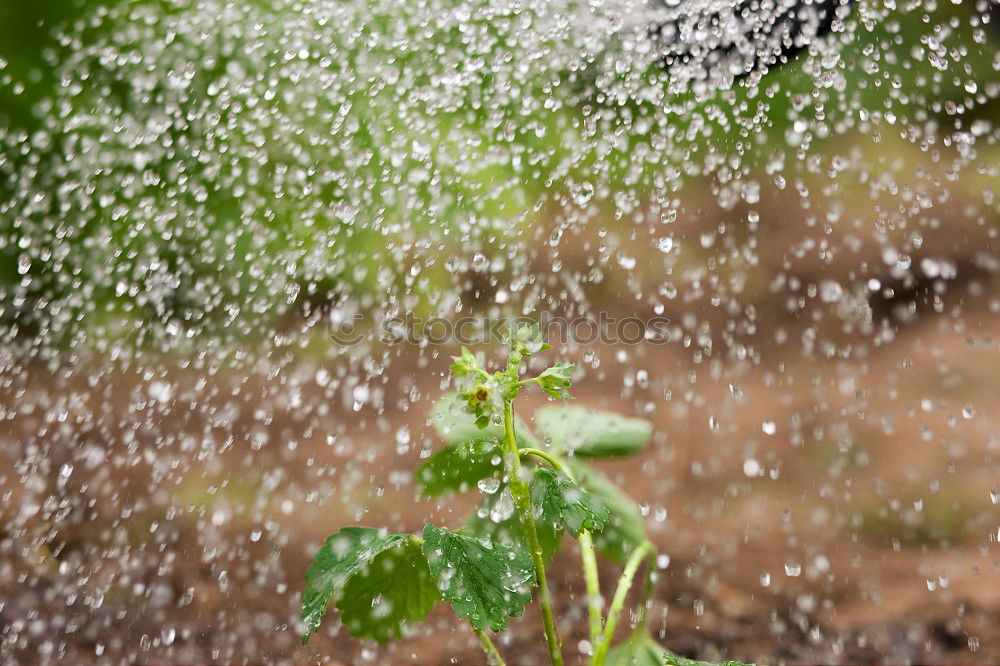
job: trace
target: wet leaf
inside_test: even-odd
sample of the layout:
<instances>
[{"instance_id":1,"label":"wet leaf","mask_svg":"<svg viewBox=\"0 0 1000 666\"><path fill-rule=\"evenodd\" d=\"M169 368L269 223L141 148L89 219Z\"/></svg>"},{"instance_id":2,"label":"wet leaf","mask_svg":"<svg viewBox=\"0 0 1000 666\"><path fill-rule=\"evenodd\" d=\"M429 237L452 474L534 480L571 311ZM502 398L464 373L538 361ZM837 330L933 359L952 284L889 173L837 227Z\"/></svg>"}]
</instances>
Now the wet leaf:
<instances>
[{"instance_id":1,"label":"wet leaf","mask_svg":"<svg viewBox=\"0 0 1000 666\"><path fill-rule=\"evenodd\" d=\"M550 397L558 399L569 399L572 397L567 390L572 386L573 363L560 362L542 372L535 380L538 384Z\"/></svg>"},{"instance_id":2,"label":"wet leaf","mask_svg":"<svg viewBox=\"0 0 1000 666\"><path fill-rule=\"evenodd\" d=\"M594 544L602 554L621 563L625 561L633 548L647 540L644 522L636 503L600 472L586 463L570 458L568 463L581 487L600 499L609 510L611 515L603 529L594 531Z\"/></svg>"},{"instance_id":3,"label":"wet leaf","mask_svg":"<svg viewBox=\"0 0 1000 666\"><path fill-rule=\"evenodd\" d=\"M605 666L749 666L735 661L728 661L718 664L688 659L672 653L660 645L643 627L635 631L624 641L610 650L605 661Z\"/></svg>"},{"instance_id":4,"label":"wet leaf","mask_svg":"<svg viewBox=\"0 0 1000 666\"><path fill-rule=\"evenodd\" d=\"M487 422L482 429L476 423L477 417L466 408L466 401L462 399L455 393L446 395L436 403L432 411L431 418L432 423L438 433L447 443L452 444L473 440L493 439L502 441L504 434L502 424Z\"/></svg>"},{"instance_id":5,"label":"wet leaf","mask_svg":"<svg viewBox=\"0 0 1000 666\"><path fill-rule=\"evenodd\" d=\"M614 413L594 410L579 406L560 406L544 407L535 413L536 427L542 436L551 440L551 446L559 450L569 452L578 457L591 458L603 458L622 457L636 453L648 444L652 435L652 423L643 419L625 417Z\"/></svg>"},{"instance_id":6,"label":"wet leaf","mask_svg":"<svg viewBox=\"0 0 1000 666\"><path fill-rule=\"evenodd\" d=\"M447 444L454 444L472 440L492 440L500 442L504 437L504 429L502 423L496 423L488 419L483 423L484 427L477 426L477 416L468 410L466 401L459 394L449 393L442 397L434 406L431 413L431 422L439 435ZM515 417L515 433L520 446L534 446L538 444L518 417Z\"/></svg>"},{"instance_id":7,"label":"wet leaf","mask_svg":"<svg viewBox=\"0 0 1000 666\"><path fill-rule=\"evenodd\" d=\"M481 480L491 477L499 477L503 474L501 448L496 441L472 440L449 445L437 451L421 466L416 476L422 492L427 495L438 495L451 491L465 491Z\"/></svg>"},{"instance_id":8,"label":"wet leaf","mask_svg":"<svg viewBox=\"0 0 1000 666\"><path fill-rule=\"evenodd\" d=\"M341 613L342 622L348 627L352 636L370 638L382 643L403 637L405 625L424 620L440 597L424 556L417 542L407 540L380 553L358 572L347 580L336 606Z\"/></svg>"},{"instance_id":9,"label":"wet leaf","mask_svg":"<svg viewBox=\"0 0 1000 666\"><path fill-rule=\"evenodd\" d=\"M455 444L472 440L490 439L503 440L503 425L487 421L481 429L476 423L476 416L466 408L466 401L454 393L449 393L438 401L431 413L431 422L439 435L449 444Z\"/></svg>"},{"instance_id":10,"label":"wet leaf","mask_svg":"<svg viewBox=\"0 0 1000 666\"><path fill-rule=\"evenodd\" d=\"M729 660L722 662L707 662L685 658L665 650L665 660L661 662L663 666L753 666L739 661ZM607 662L607 666L610 666L610 662Z\"/></svg>"},{"instance_id":11,"label":"wet leaf","mask_svg":"<svg viewBox=\"0 0 1000 666\"><path fill-rule=\"evenodd\" d=\"M452 357L454 363L449 367L455 377L462 377L476 372L480 369L480 365L476 357L464 345L461 349L461 355Z\"/></svg>"},{"instance_id":12,"label":"wet leaf","mask_svg":"<svg viewBox=\"0 0 1000 666\"><path fill-rule=\"evenodd\" d=\"M435 576L441 596L450 603L459 617L468 620L478 629L500 631L508 627L509 617L521 615L531 599L530 587L535 581L530 555L525 549L494 544L488 540L470 537L428 524L423 531L424 544L422 548L431 572Z\"/></svg>"},{"instance_id":13,"label":"wet leaf","mask_svg":"<svg viewBox=\"0 0 1000 666\"><path fill-rule=\"evenodd\" d=\"M523 546L525 539L522 526L513 504L507 484L502 484L497 492L486 497L464 526L462 532L473 536L490 538L493 542L507 546ZM560 525L549 521L536 521L536 530L544 561L548 562L558 549L562 539L563 531Z\"/></svg>"},{"instance_id":14,"label":"wet leaf","mask_svg":"<svg viewBox=\"0 0 1000 666\"><path fill-rule=\"evenodd\" d=\"M578 537L581 531L600 531L605 527L610 517L610 511L600 499L584 490L565 474L548 468L539 468L535 473L531 491L532 505L538 514L536 518L538 523L547 522L557 529L561 527Z\"/></svg>"},{"instance_id":15,"label":"wet leaf","mask_svg":"<svg viewBox=\"0 0 1000 666\"><path fill-rule=\"evenodd\" d=\"M344 527L328 538L317 552L305 575L306 588L303 594L301 618L307 627L302 640L304 645L319 626L331 601L340 595L348 582L381 553L408 540L410 535L386 533L373 527Z\"/></svg>"},{"instance_id":16,"label":"wet leaf","mask_svg":"<svg viewBox=\"0 0 1000 666\"><path fill-rule=\"evenodd\" d=\"M605 666L663 666L667 663L670 656L668 651L657 643L644 629L640 629L631 634L625 641L609 650L605 662Z\"/></svg>"}]
</instances>

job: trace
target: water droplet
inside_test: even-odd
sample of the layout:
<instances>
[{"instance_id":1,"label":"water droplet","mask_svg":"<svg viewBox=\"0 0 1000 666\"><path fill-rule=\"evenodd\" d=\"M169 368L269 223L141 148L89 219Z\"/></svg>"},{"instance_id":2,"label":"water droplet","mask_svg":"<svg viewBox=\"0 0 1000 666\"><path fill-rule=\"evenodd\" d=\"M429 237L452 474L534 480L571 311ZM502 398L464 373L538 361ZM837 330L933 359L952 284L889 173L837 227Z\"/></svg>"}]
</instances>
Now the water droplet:
<instances>
[{"instance_id":1,"label":"water droplet","mask_svg":"<svg viewBox=\"0 0 1000 666\"><path fill-rule=\"evenodd\" d=\"M595 190L593 184L588 182L582 182L578 183L573 183L570 187L570 191L572 199L578 206L584 206L590 201L594 194Z\"/></svg>"},{"instance_id":2,"label":"water droplet","mask_svg":"<svg viewBox=\"0 0 1000 666\"><path fill-rule=\"evenodd\" d=\"M396 433L396 453L402 455L409 451L410 445L410 432L408 426L401 426Z\"/></svg>"},{"instance_id":3,"label":"water droplet","mask_svg":"<svg viewBox=\"0 0 1000 666\"><path fill-rule=\"evenodd\" d=\"M656 248L665 254L670 252L674 246L674 241L673 237L668 236L664 236L656 240L655 243Z\"/></svg>"},{"instance_id":4,"label":"water droplet","mask_svg":"<svg viewBox=\"0 0 1000 666\"><path fill-rule=\"evenodd\" d=\"M477 485L480 491L487 494L491 494L496 493L500 486L500 480L496 478L490 477L489 478L485 478L478 481Z\"/></svg>"}]
</instances>

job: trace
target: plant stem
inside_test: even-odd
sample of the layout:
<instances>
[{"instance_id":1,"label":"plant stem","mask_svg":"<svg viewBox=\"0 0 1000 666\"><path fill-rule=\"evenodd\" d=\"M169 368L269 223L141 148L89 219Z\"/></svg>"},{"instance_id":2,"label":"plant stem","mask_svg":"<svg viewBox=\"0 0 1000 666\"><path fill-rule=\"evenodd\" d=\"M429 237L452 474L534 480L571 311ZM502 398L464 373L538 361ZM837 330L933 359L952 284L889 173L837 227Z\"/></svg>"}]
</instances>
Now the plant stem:
<instances>
[{"instance_id":1,"label":"plant stem","mask_svg":"<svg viewBox=\"0 0 1000 666\"><path fill-rule=\"evenodd\" d=\"M520 455L524 456L529 455L539 458L550 464L553 468L570 476L569 473L558 459L546 452L535 448L521 448L519 451Z\"/></svg>"},{"instance_id":2,"label":"plant stem","mask_svg":"<svg viewBox=\"0 0 1000 666\"><path fill-rule=\"evenodd\" d=\"M590 666L603 666L613 635L618 619L624 605L625 599L638 569L644 560L653 550L652 544L647 541L636 547L631 554L622 573L612 600L603 634L595 650Z\"/></svg>"},{"instance_id":3,"label":"plant stem","mask_svg":"<svg viewBox=\"0 0 1000 666\"><path fill-rule=\"evenodd\" d=\"M602 610L603 598L601 593L595 547L591 533L583 530L578 537L581 551L581 558L587 596L589 635L592 645L596 646L602 631ZM576 483L575 477L569 467L565 467L565 473Z\"/></svg>"},{"instance_id":4,"label":"plant stem","mask_svg":"<svg viewBox=\"0 0 1000 666\"><path fill-rule=\"evenodd\" d=\"M656 569L656 551L650 553L647 565L647 574L643 593L640 618L638 623L638 627L644 628L647 624L654 588L653 576Z\"/></svg>"},{"instance_id":5,"label":"plant stem","mask_svg":"<svg viewBox=\"0 0 1000 666\"><path fill-rule=\"evenodd\" d=\"M581 557L587 596L590 641L595 647L601 636L602 628L602 597L600 587L598 570L594 545L590 532L582 531L578 539L581 551Z\"/></svg>"},{"instance_id":6,"label":"plant stem","mask_svg":"<svg viewBox=\"0 0 1000 666\"><path fill-rule=\"evenodd\" d=\"M596 557L593 539L589 531L582 531L578 538L581 550L582 565L586 587L589 625L589 631L591 643L596 645L602 630L602 618L601 611L602 601ZM547 462L556 470L566 474L571 480L575 481L572 471L562 463L557 456L541 450L532 448L520 448L521 455L531 455L539 458Z\"/></svg>"},{"instance_id":7,"label":"plant stem","mask_svg":"<svg viewBox=\"0 0 1000 666\"><path fill-rule=\"evenodd\" d=\"M479 639L487 655L489 666L506 666L502 656L488 635L483 631L473 626L473 630Z\"/></svg>"},{"instance_id":8,"label":"plant stem","mask_svg":"<svg viewBox=\"0 0 1000 666\"><path fill-rule=\"evenodd\" d=\"M551 662L553 666L562 666L563 662L553 614L550 596L535 522L531 507L529 485L520 477L520 468L519 451L514 432L514 416L512 400L504 398L504 416L506 456L511 493L523 528L534 567L535 574L539 589L539 597Z\"/></svg>"}]
</instances>

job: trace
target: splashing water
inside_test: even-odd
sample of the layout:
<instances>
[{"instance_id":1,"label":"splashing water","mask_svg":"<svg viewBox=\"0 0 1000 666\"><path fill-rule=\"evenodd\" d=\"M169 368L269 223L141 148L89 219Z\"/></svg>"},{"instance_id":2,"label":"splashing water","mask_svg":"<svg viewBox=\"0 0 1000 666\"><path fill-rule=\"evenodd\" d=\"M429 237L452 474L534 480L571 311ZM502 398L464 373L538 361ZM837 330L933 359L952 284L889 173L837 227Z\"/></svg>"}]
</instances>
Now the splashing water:
<instances>
[{"instance_id":1,"label":"splashing water","mask_svg":"<svg viewBox=\"0 0 1000 666\"><path fill-rule=\"evenodd\" d=\"M651 512L648 524L672 565L659 576L649 623L687 639L692 655L815 661L994 661L1000 657L996 587L999 422L994 412L1000 317L998 226L1000 17L990 2L616 1L604 3L429 0L409 3L306 1L143 0L86 6L64 24L41 22L52 44L27 58L0 49L0 88L11 112L0 111L0 507L0 656L10 661L286 662L326 655L379 663L421 663L474 653L476 643L460 630L418 633L402 647L357 648L333 628L300 649L296 591L309 555L333 526L349 522L418 530L427 511L448 522L451 501L391 502L413 491L413 470L433 445L426 414L463 336L505 318L552 319L555 349L591 379L579 403L643 415L665 433L635 468L608 467ZM712 629L733 618L752 618L750 636L717 645ZM501 495L494 513L511 516L509 496ZM879 602L879 624L859 609Z\"/></svg>"}]
</instances>

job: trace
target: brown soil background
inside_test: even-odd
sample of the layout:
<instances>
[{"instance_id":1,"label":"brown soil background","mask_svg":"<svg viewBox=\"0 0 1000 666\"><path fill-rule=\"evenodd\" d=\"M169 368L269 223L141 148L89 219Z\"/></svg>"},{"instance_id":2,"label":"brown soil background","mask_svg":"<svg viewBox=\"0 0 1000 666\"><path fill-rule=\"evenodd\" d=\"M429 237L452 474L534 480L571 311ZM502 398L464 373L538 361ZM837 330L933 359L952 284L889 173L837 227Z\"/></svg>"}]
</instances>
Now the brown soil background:
<instances>
[{"instance_id":1,"label":"brown soil background","mask_svg":"<svg viewBox=\"0 0 1000 666\"><path fill-rule=\"evenodd\" d=\"M681 344L595 349L599 365L570 350L587 372L575 393L579 404L647 416L658 426L652 446L636 459L601 464L637 501L650 505L649 531L670 562L657 581L652 617L665 645L686 656L777 663L1000 664L1000 507L991 495L1000 492L1000 282L989 248L996 242L995 211L972 202L979 186L972 182L968 201L959 193L922 215L953 221L944 227L926 226L913 259L943 257L957 265L957 278L902 284L897 299L870 298L873 328L865 331L843 304L822 303L814 289L821 278L847 283L895 279L879 265L880 247L905 231L863 232L869 223L804 226L799 199L764 201L758 264L714 263L721 284L739 269L748 277L737 301L756 308L756 332L739 329L712 354ZM474 499L416 500L411 476L424 452L438 445L425 415L441 389L451 349L391 348L364 367L380 400L355 413L342 361L326 360L333 382L317 382L315 362L288 363L282 373L217 369L169 360L146 366L125 360L90 366L71 359L11 365L0 386L0 657L7 663L186 663L484 664L474 636L442 604L412 637L383 648L357 642L337 623L335 611L307 647L299 646L297 621L303 572L324 536L349 523L415 531L427 521L457 527ZM569 664L580 664L585 617L577 554L568 542L550 570ZM590 302L648 317L629 294L655 292L662 279L648 238L621 240L649 270L627 275L610 270ZM707 195L676 222L688 269L736 252L749 239L723 235L712 251L697 249L698 234L740 211L718 211ZM679 294L665 314L677 323L690 313L724 331L733 309L710 301L699 276L673 265ZM532 606L497 641L512 666L545 663L537 608ZM591 255L587 239L567 236L557 257L568 266ZM150 385L161 380L174 387L167 403L150 398ZM801 282L802 307L788 307L791 277ZM394 437L404 425L412 436L408 450L398 454ZM540 273L554 260L540 244L532 259ZM843 251L818 262L813 255L824 242ZM748 479L743 461L757 459L765 475ZM618 570L608 564L601 569L607 594ZM741 339L754 345L745 359L731 352ZM536 395L526 401L524 415L543 401ZM785 574L789 562L802 568L798 577ZM775 423L775 435L763 433L763 422Z\"/></svg>"},{"instance_id":2,"label":"brown soil background","mask_svg":"<svg viewBox=\"0 0 1000 666\"><path fill-rule=\"evenodd\" d=\"M965 314L978 325L957 332L948 317L933 318L901 336L875 358L860 363L836 360L786 365L781 377L753 372L740 381L743 400L726 400L729 384L706 376L690 382L688 357L665 346L641 361L674 380L669 401L636 387L626 399L606 400L598 382L584 383L577 392L579 403L638 413L653 400L658 434L651 449L635 460L601 464L638 500L652 505L649 527L657 546L672 559L656 586L654 617L669 647L697 657L804 663L996 663L1000 658L1000 560L997 549L998 508L994 502L1000 427L995 406L1000 352L991 331L1000 330L1000 312ZM317 661L434 664L482 662L475 641L442 606L432 615L432 630L368 656L333 620L306 648L296 646L295 616L302 573L319 541L342 524L354 523L417 531L427 519L456 527L469 501L415 501L407 475L419 463L418 444L402 457L394 451L393 432L407 424L415 441L432 441L425 415L436 380L408 414L389 412L377 418L358 418L340 406L319 417L291 410L269 386L228 381L238 396L232 425L175 406L134 430L137 442L100 445L101 423L121 421L136 407L125 404L143 382L125 374L96 387L59 385L64 380L38 373L28 385L6 391L5 401L55 405L63 395L78 397L61 422L52 409L21 412L5 423L3 516L9 526L0 550L5 624L26 616L41 625L35 639L3 647L14 660L92 661L100 644L107 656L152 663ZM585 627L576 553L567 545L551 569L570 663ZM533 606L499 642L515 664L544 663ZM52 468L19 484L16 460L26 446L46 446ZM183 446L187 433L207 434L217 448L232 434L229 449L200 462ZM767 476L747 479L742 464L750 451ZM44 506L34 519L15 521L20 507L36 502ZM327 433L346 430L342 448L328 444ZM255 452L247 443L264 432L268 442ZM801 576L785 575L789 559L801 564ZM602 382L620 386L621 375L608 370ZM197 378L178 372L176 384L192 386ZM602 569L606 586L618 575L610 564ZM764 420L777 424L775 437L761 433ZM66 461L76 468L66 481L58 473ZM97 608L87 590L107 590ZM177 636L166 645L162 627L176 627ZM387 403L406 388L387 385ZM154 464L142 457L147 446L158 451ZM666 508L666 521L653 519L656 508ZM253 413L267 403L266 423ZM713 413L721 425L716 433L708 424ZM72 413L90 416L75 424Z\"/></svg>"}]
</instances>

